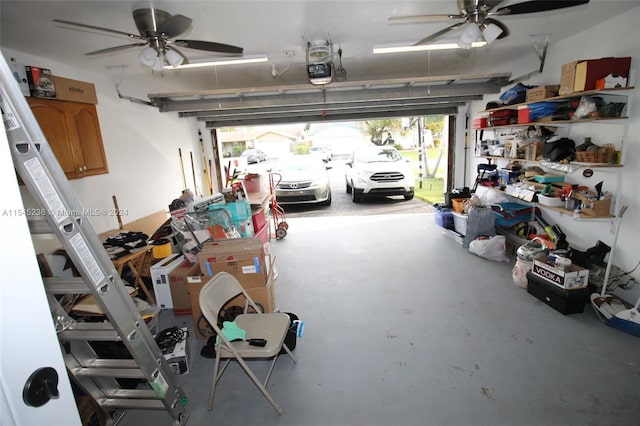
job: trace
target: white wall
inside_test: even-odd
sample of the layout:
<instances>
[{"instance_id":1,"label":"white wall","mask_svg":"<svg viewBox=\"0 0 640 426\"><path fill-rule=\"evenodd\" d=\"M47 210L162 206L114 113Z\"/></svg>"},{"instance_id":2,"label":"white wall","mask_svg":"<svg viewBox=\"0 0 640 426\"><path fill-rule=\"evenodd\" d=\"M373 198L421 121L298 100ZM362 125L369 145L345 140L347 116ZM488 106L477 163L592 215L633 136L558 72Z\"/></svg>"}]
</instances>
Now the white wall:
<instances>
[{"instance_id":1,"label":"white wall","mask_svg":"<svg viewBox=\"0 0 640 426\"><path fill-rule=\"evenodd\" d=\"M180 196L183 186L178 149L182 150L187 187L194 191L190 157L192 151L195 165L197 188L200 193L206 192L208 185L203 183L204 177L201 150L197 130L201 129L207 158L212 159L211 139L209 131L192 119L178 118L176 113L160 113L157 108L118 98L115 84L121 73L107 70L101 75L89 73L66 65L3 48L2 52L7 62L12 56L21 63L37 65L51 69L54 75L90 82L95 85L98 99L97 109L110 173L69 181L84 209L113 209L112 195L116 195L119 208L129 213L121 219L126 223L161 210L167 210L172 200ZM117 218L112 215L89 218L97 233L118 228ZM135 87L127 86L126 71L120 92L127 95L146 100L146 93Z\"/></svg>"},{"instance_id":2,"label":"white wall","mask_svg":"<svg viewBox=\"0 0 640 426\"><path fill-rule=\"evenodd\" d=\"M637 80L640 67L640 53L637 40L630 35L637 33L637 26L640 21L640 6L624 14L574 36L550 45L547 56L543 73L522 82L528 85L558 84L560 79L560 71L562 64L581 59L632 56L630 85L635 85L636 90L625 93L629 95L629 118L625 141L626 151L621 177L620 200L622 205L628 205L628 210L622 219L620 234L616 248L614 264L625 270L631 270L640 260L640 253L637 249L637 245L640 240L640 231L637 225L640 221L640 191L637 186L640 181L640 118L640 88ZM550 213L544 210L545 216L559 224L567 234L571 242L576 241L586 248L601 240L608 244L612 243L614 225L610 222L576 222L558 214ZM536 56L533 52L529 61L518 61L500 67L499 71L511 71L513 77L524 75L537 69L539 63ZM456 163L459 167L455 182L462 182L459 171L462 166L462 136L464 132L463 120L459 120L458 132L459 138L456 153ZM497 95L471 105L471 119L485 108L486 102L498 99ZM467 171L467 183L474 181L477 159L473 159L473 149L468 154L471 160ZM616 183L610 171L606 181ZM633 274L636 280L640 280L640 269ZM473 140L473 133L469 133L471 147ZM582 139L575 137L576 142L581 143ZM598 125L601 129L607 125Z\"/></svg>"}]
</instances>

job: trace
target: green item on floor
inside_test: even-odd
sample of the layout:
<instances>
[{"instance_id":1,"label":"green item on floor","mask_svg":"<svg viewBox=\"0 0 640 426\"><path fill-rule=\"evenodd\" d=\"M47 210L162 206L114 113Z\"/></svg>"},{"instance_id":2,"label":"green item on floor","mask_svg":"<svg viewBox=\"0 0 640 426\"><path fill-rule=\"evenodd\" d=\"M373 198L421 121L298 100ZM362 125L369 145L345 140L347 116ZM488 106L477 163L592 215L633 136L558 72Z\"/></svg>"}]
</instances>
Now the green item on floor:
<instances>
[{"instance_id":1,"label":"green item on floor","mask_svg":"<svg viewBox=\"0 0 640 426\"><path fill-rule=\"evenodd\" d=\"M221 330L224 335L230 342L236 340L244 340L246 336L246 330L239 328L235 322L225 321L223 323L223 327ZM215 343L219 343L218 341Z\"/></svg>"}]
</instances>

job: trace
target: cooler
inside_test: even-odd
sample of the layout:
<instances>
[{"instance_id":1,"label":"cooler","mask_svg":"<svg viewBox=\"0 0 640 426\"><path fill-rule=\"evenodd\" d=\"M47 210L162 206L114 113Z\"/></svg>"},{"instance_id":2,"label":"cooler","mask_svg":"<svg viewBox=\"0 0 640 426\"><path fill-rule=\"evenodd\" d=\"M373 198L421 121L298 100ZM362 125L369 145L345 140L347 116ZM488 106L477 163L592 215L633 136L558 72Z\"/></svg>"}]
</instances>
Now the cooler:
<instances>
[{"instance_id":1,"label":"cooler","mask_svg":"<svg viewBox=\"0 0 640 426\"><path fill-rule=\"evenodd\" d=\"M527 292L564 315L578 313L583 313L585 304L588 302L590 293L587 287L571 289L564 289L543 279L530 271L526 273L527 281Z\"/></svg>"}]
</instances>

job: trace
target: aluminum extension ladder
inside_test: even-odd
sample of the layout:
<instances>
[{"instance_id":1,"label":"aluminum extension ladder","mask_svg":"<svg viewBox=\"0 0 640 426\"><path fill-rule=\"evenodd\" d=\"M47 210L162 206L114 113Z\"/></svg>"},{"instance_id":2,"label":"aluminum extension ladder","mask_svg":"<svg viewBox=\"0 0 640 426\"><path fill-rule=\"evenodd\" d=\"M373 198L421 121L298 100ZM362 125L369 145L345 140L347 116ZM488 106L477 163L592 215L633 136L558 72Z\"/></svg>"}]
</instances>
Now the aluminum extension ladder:
<instances>
[{"instance_id":1,"label":"aluminum extension ladder","mask_svg":"<svg viewBox=\"0 0 640 426\"><path fill-rule=\"evenodd\" d=\"M175 377L134 303L90 223L19 88L4 57L0 53L0 90L3 119L15 169L46 220L30 221L31 234L47 232L55 234L82 277L68 280L43 278L48 299L67 369L73 381L94 399L107 416L109 424L115 425L122 419L128 409L143 409L166 410L177 426L185 424L189 416L186 410L187 397L175 383ZM77 322L67 315L56 296L69 295L92 294L104 311L108 322ZM127 359L100 358L90 342L122 342L132 357ZM135 389L123 388L121 379L140 379Z\"/></svg>"}]
</instances>

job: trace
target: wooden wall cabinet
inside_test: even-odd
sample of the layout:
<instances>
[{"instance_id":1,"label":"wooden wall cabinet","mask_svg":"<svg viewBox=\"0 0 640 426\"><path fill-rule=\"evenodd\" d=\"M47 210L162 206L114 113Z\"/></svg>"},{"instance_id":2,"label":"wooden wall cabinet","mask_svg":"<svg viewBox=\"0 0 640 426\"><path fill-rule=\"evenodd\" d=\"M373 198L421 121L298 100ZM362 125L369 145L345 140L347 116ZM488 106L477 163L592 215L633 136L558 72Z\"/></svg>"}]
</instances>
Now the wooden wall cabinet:
<instances>
[{"instance_id":1,"label":"wooden wall cabinet","mask_svg":"<svg viewBox=\"0 0 640 426\"><path fill-rule=\"evenodd\" d=\"M108 167L105 154L96 107L92 104L34 98L26 98L46 138L68 179L75 179L95 175L108 173Z\"/></svg>"}]
</instances>

